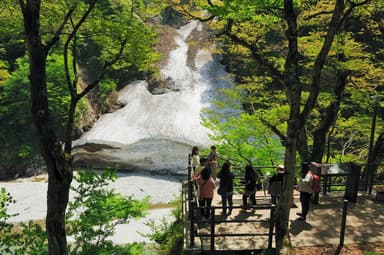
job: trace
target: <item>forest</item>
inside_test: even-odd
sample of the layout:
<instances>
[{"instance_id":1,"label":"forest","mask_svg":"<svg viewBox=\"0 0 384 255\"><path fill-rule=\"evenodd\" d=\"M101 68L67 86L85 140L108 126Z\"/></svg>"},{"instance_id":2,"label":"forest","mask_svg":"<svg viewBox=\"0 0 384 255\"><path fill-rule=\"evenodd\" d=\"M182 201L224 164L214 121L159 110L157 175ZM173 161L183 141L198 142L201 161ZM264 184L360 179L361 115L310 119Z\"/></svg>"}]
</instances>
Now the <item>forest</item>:
<instances>
[{"instance_id":1,"label":"forest","mask_svg":"<svg viewBox=\"0 0 384 255\"><path fill-rule=\"evenodd\" d=\"M384 0L305 0L301 1L285 0L267 1L233 0L204 0L190 1L168 0L50 0L2 0L0 7L0 181L32 174L44 166L49 174L46 227L47 239L47 254L68 254L65 220L69 191L73 177L72 142L92 127L95 120L103 114L120 109L116 99L117 92L128 82L143 79L149 81L149 89L169 86L158 72L166 57L159 44L167 35L168 27L178 28L192 20L200 21L209 31L210 43L215 45L215 54L222 56L221 62L237 84L235 88L221 90L221 100L213 102L216 110L208 109L202 112L203 125L212 131L211 140L218 145L221 156L239 164L273 165L284 162L288 176L287 190L276 213L276 248L280 249L287 234L289 209L291 205L296 166L303 162L335 163L352 161L359 164L382 163L384 156Z\"/></svg>"}]
</instances>

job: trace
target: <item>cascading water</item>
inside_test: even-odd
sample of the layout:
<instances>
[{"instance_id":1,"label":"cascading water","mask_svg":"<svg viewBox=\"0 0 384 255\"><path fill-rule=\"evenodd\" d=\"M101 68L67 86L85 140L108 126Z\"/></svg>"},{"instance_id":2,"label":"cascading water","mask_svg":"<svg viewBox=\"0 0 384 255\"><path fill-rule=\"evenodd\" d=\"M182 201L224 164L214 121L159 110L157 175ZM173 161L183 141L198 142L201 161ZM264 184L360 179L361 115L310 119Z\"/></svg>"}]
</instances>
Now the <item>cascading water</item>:
<instances>
[{"instance_id":1,"label":"cascading water","mask_svg":"<svg viewBox=\"0 0 384 255\"><path fill-rule=\"evenodd\" d=\"M143 81L138 81L128 85L120 91L119 100L125 106L113 113L103 115L95 124L93 128L74 143L74 150L75 162L94 167L114 166L118 164L121 168L131 169L180 171L187 167L186 156L191 150L191 145L209 146L208 130L200 124L200 112L203 107L213 107L208 103L216 96L214 92L221 87L231 86L231 81L218 61L208 50L198 48L195 54L190 54L189 39L192 33L197 37L204 32L202 25L197 22L193 22L180 28L175 39L176 48L170 52L168 63L161 71L163 78L170 81L174 86L169 93L158 95L152 95L147 89L147 83ZM140 199L147 195L151 196L151 203L167 203L180 193L180 180L171 176L161 176L144 173L121 174L121 176L112 187L126 196L132 196ZM43 219L46 214L45 205L47 175L43 175L38 183L34 180L29 179L3 184L16 200L16 204L10 206L10 213L20 213L19 217L13 218L14 222ZM164 217L172 218L171 208L150 210L147 217L138 221L132 219L129 224L117 225L116 234L110 239L115 243L124 243L150 241L135 232L148 233L152 231L144 223L150 219L160 221ZM31 193L32 188L35 192Z\"/></svg>"},{"instance_id":2,"label":"cascading water","mask_svg":"<svg viewBox=\"0 0 384 255\"><path fill-rule=\"evenodd\" d=\"M129 84L119 92L119 102L125 106L113 113L103 115L95 124L93 128L74 143L75 147L74 153L76 161L84 161L89 165L94 166L93 161L98 167L118 164L121 168L136 169L179 171L186 168L186 157L193 145L208 147L211 143L208 136L209 130L202 126L200 116L202 107L210 107L210 102L215 96L215 92L221 87L230 87L232 82L217 59L207 50L203 49L197 49L196 54L192 57L188 43L192 33L198 36L205 32L201 23L194 21L180 28L175 38L176 48L170 52L167 65L161 71L162 77L173 85L171 92L159 95L153 95L148 91L146 81L139 81ZM110 149L103 149L96 152L91 152L84 150L85 146L78 146L85 144L99 144L108 145Z\"/></svg>"}]
</instances>

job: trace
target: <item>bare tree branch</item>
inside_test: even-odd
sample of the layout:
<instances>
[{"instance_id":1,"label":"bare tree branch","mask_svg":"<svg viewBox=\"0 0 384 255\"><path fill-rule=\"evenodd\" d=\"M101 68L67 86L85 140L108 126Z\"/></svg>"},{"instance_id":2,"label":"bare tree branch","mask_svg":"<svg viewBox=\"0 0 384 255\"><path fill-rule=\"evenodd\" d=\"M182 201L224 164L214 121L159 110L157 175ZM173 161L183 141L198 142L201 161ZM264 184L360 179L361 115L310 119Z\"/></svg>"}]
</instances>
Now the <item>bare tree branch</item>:
<instances>
[{"instance_id":1,"label":"bare tree branch","mask_svg":"<svg viewBox=\"0 0 384 255\"><path fill-rule=\"evenodd\" d=\"M75 44L75 40L77 33L81 26L86 20L90 13L94 8L96 3L96 0L94 0L89 4L88 8L80 19L77 24L73 23L72 17L68 17L68 19L71 19L72 26L73 28L72 32L68 35L67 39L64 45L64 59L66 78L68 88L72 98L76 101L78 101L76 92L77 88L77 78L78 80L76 69L76 65L75 58L72 63L74 67L74 75L75 73L74 81L71 81L70 76L70 74L68 62L68 49L70 44L72 40L74 40L73 44ZM76 54L75 53L73 57L74 59ZM75 47L75 45L72 46Z\"/></svg>"},{"instance_id":2,"label":"bare tree branch","mask_svg":"<svg viewBox=\"0 0 384 255\"><path fill-rule=\"evenodd\" d=\"M77 33L76 33L73 39L72 48L72 66L74 77L74 78L72 82L72 87L69 80L68 79L67 83L70 88L72 100L74 100L77 93L77 84L78 80L77 67L77 53L76 55L77 49L77 41L78 37ZM70 21L73 31L75 28L75 23L72 16L70 17ZM68 71L69 73L69 70L66 67L66 73ZM66 0L66 1L68 5L68 0ZM65 53L65 57L67 57L66 55Z\"/></svg>"},{"instance_id":3,"label":"bare tree branch","mask_svg":"<svg viewBox=\"0 0 384 255\"><path fill-rule=\"evenodd\" d=\"M259 53L260 49L254 44L252 44L232 33L232 28L233 20L229 20L225 30L223 31L223 35L224 34L228 37L234 42L250 50L251 53L253 57L260 65L268 70L271 74L280 84L285 85L282 73L276 68L274 67L273 63L272 63L261 54Z\"/></svg>"},{"instance_id":4,"label":"bare tree branch","mask_svg":"<svg viewBox=\"0 0 384 255\"><path fill-rule=\"evenodd\" d=\"M106 73L111 66L117 62L123 53L125 47L127 43L127 39L125 39L125 40L121 42L120 48L118 53L109 61L106 61L103 66L103 70L100 74L98 78L90 84L80 93L76 95L77 100L79 100L83 97L92 89L98 85L99 83L104 77Z\"/></svg>"},{"instance_id":5,"label":"bare tree branch","mask_svg":"<svg viewBox=\"0 0 384 255\"><path fill-rule=\"evenodd\" d=\"M61 24L56 31L53 37L48 42L45 47L45 49L46 55L52 47L60 38L60 36L69 18L71 17L77 6L77 1L68 11L63 20Z\"/></svg>"},{"instance_id":6,"label":"bare tree branch","mask_svg":"<svg viewBox=\"0 0 384 255\"><path fill-rule=\"evenodd\" d=\"M187 10L183 7L181 7L181 12L185 15L193 19L195 19L201 22L206 22L214 19L216 17L213 15L208 16L210 17L205 18L191 14L189 10Z\"/></svg>"},{"instance_id":7,"label":"bare tree branch","mask_svg":"<svg viewBox=\"0 0 384 255\"><path fill-rule=\"evenodd\" d=\"M343 16L340 21L340 24L342 24L347 17L352 13L355 8L369 3L371 2L371 0L367 0L357 3L355 3L349 0L346 1L350 4L350 6L347 10Z\"/></svg>"},{"instance_id":8,"label":"bare tree branch","mask_svg":"<svg viewBox=\"0 0 384 255\"><path fill-rule=\"evenodd\" d=\"M320 87L320 79L324 63L330 50L332 44L335 36L340 27L341 23L340 23L344 9L345 9L344 0L336 0L333 16L332 16L328 31L321 49L315 61L312 71L312 80L310 88L311 91L303 110L301 114L301 119L306 120L314 107L319 93Z\"/></svg>"},{"instance_id":9,"label":"bare tree branch","mask_svg":"<svg viewBox=\"0 0 384 255\"><path fill-rule=\"evenodd\" d=\"M346 18L352 13L353 9L359 6L366 4L370 2L370 0L366 0L359 3L354 3L349 0L346 0L351 4L350 8L344 12L345 7L344 0L337 0L335 6L332 18L330 23L329 28L322 47L318 55L312 70L312 74L311 91L308 99L304 107L302 114L302 119L307 119L314 106L318 96L320 87L320 79L323 66L336 34L340 27L343 23Z\"/></svg>"},{"instance_id":10,"label":"bare tree branch","mask_svg":"<svg viewBox=\"0 0 384 255\"><path fill-rule=\"evenodd\" d=\"M231 142L232 141L227 140L227 143L236 150L239 157L244 160L248 162L248 163L252 163L251 162L246 156L244 156L241 150L241 146L236 145Z\"/></svg>"},{"instance_id":11,"label":"bare tree branch","mask_svg":"<svg viewBox=\"0 0 384 255\"><path fill-rule=\"evenodd\" d=\"M334 11L322 11L318 12L308 16L309 17L304 18L304 20L309 20L316 17L323 15L329 15L334 13Z\"/></svg>"},{"instance_id":12,"label":"bare tree branch","mask_svg":"<svg viewBox=\"0 0 384 255\"><path fill-rule=\"evenodd\" d=\"M285 146L286 141L286 137L276 126L276 125L271 124L271 123L263 118L259 117L261 118L259 118L262 123L266 126L275 134L279 137L281 141L283 146Z\"/></svg>"}]
</instances>

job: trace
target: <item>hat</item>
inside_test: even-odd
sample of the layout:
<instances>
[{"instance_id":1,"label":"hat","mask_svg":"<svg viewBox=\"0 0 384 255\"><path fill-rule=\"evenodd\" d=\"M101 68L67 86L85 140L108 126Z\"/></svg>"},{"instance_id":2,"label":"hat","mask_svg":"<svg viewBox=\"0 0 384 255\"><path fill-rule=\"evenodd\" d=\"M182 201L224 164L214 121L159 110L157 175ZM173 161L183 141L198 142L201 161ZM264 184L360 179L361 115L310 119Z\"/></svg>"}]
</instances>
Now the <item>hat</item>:
<instances>
[{"instance_id":1,"label":"hat","mask_svg":"<svg viewBox=\"0 0 384 255\"><path fill-rule=\"evenodd\" d=\"M278 172L284 172L285 169L284 165L279 164L279 166L278 164L276 168Z\"/></svg>"}]
</instances>

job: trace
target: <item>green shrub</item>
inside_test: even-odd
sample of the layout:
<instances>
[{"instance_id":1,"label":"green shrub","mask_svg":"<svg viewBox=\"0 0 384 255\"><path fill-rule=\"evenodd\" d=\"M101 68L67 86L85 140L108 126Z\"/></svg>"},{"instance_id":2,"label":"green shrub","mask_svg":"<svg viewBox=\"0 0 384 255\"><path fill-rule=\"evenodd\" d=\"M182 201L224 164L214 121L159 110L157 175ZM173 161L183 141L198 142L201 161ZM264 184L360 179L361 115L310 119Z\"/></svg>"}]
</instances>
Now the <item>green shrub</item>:
<instances>
[{"instance_id":1,"label":"green shrub","mask_svg":"<svg viewBox=\"0 0 384 255\"><path fill-rule=\"evenodd\" d=\"M48 254L47 237L45 232L43 228L39 225L31 221L27 224L21 223L18 228L13 224L6 222L12 217L17 215L15 214L8 214L7 209L9 205L10 205L16 202L9 193L3 188L0 191L0 254L18 255L22 255L26 254L31 255L43 255Z\"/></svg>"},{"instance_id":2,"label":"green shrub","mask_svg":"<svg viewBox=\"0 0 384 255\"><path fill-rule=\"evenodd\" d=\"M378 253L369 251L365 251L364 254L365 255L381 255Z\"/></svg>"},{"instance_id":3,"label":"green shrub","mask_svg":"<svg viewBox=\"0 0 384 255\"><path fill-rule=\"evenodd\" d=\"M151 234L146 235L150 240L155 241L158 245L158 250L159 254L164 255L173 255L182 254L183 240L183 229L182 206L182 202L181 197L171 203L175 206L172 212L175 219L175 222L170 222L165 219L162 220L160 224L155 224L154 220L150 220L147 224L152 230Z\"/></svg>"},{"instance_id":4,"label":"green shrub","mask_svg":"<svg viewBox=\"0 0 384 255\"><path fill-rule=\"evenodd\" d=\"M112 170L106 170L100 175L90 171L82 171L75 178L78 182L77 186L72 188L76 193L74 201L69 204L67 215L67 234L73 235L75 242L69 245L69 255L89 255L93 254L104 255L141 255L146 253L142 244L136 243L120 246L114 244L106 238L113 236L117 224L128 222L130 218L135 218L143 216L149 197L141 201L135 200L130 197L126 198L112 190L107 188L108 183L116 180L117 177ZM31 221L27 224L23 223L17 225L8 223L9 218L16 215L12 215L7 212L8 205L16 202L3 187L0 191L0 254L15 255L48 255L48 249L47 236L44 228L40 225Z\"/></svg>"},{"instance_id":5,"label":"green shrub","mask_svg":"<svg viewBox=\"0 0 384 255\"><path fill-rule=\"evenodd\" d=\"M70 246L71 254L136 254L134 253L126 253L132 248L132 252L138 250L137 245L129 246L116 246L110 241L106 239L114 234L116 225L126 223L132 218L142 217L144 214L144 210L147 206L148 202L148 197L142 201L135 200L131 197L127 198L106 187L109 183L114 181L118 178L113 171L107 169L100 175L94 172L88 170L79 172L78 176L74 176L79 185L71 188L76 194L74 201L69 203L67 214L67 234L73 236L76 241Z\"/></svg>"}]
</instances>

